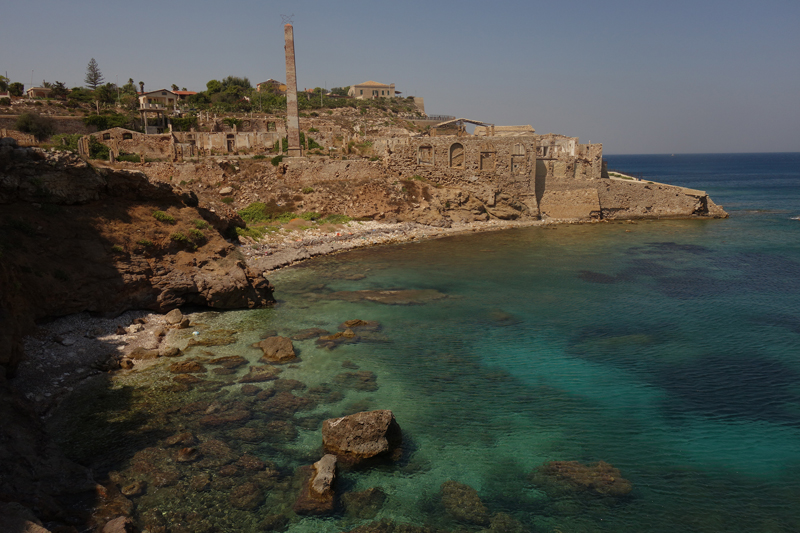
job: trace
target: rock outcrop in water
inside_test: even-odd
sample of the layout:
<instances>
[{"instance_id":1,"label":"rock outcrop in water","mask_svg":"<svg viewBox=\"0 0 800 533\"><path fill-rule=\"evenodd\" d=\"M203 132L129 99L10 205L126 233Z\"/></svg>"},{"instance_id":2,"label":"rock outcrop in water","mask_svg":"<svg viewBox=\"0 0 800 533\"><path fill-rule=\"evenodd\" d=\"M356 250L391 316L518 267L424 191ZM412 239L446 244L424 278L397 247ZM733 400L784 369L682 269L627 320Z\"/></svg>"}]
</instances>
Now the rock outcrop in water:
<instances>
[{"instance_id":1,"label":"rock outcrop in water","mask_svg":"<svg viewBox=\"0 0 800 533\"><path fill-rule=\"evenodd\" d=\"M356 464L365 460L381 456L389 456L398 451L402 441L402 432L391 411L387 410L377 410L359 413L339 418L325 420L322 427L323 445L326 451L336 455L343 463Z\"/></svg>"}]
</instances>

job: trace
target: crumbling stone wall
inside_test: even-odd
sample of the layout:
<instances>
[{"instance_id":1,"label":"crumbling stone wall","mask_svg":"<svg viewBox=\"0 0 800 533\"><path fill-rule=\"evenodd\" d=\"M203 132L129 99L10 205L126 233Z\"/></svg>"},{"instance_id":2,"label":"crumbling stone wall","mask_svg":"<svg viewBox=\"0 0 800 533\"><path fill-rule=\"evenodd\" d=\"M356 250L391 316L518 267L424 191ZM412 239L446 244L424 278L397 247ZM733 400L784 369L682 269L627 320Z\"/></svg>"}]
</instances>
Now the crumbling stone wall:
<instances>
[{"instance_id":1,"label":"crumbling stone wall","mask_svg":"<svg viewBox=\"0 0 800 533\"><path fill-rule=\"evenodd\" d=\"M173 136L178 143L195 147L196 152L191 155L207 155L238 152L255 153L262 153L272 150L282 137L280 132L269 132L265 131L253 132L239 132L234 129L227 132L173 132Z\"/></svg>"},{"instance_id":2,"label":"crumbling stone wall","mask_svg":"<svg viewBox=\"0 0 800 533\"><path fill-rule=\"evenodd\" d=\"M116 156L122 152L142 155L148 158L167 159L173 159L175 155L174 139L171 134L147 135L122 128L113 128L92 134L97 141L107 146Z\"/></svg>"}]
</instances>

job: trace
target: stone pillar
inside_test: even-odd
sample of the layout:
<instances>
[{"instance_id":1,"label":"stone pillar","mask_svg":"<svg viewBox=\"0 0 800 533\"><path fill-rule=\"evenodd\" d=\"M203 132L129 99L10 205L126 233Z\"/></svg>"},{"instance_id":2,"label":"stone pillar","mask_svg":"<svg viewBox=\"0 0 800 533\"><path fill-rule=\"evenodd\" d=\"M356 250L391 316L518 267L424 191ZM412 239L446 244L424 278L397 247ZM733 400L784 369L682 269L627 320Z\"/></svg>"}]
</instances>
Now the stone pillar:
<instances>
[{"instance_id":1,"label":"stone pillar","mask_svg":"<svg viewBox=\"0 0 800 533\"><path fill-rule=\"evenodd\" d=\"M299 121L297 97L296 67L293 34L293 28L291 24L284 25L287 89L286 93L287 103L287 121L288 157L298 157L302 155L302 149L300 145L299 132Z\"/></svg>"}]
</instances>

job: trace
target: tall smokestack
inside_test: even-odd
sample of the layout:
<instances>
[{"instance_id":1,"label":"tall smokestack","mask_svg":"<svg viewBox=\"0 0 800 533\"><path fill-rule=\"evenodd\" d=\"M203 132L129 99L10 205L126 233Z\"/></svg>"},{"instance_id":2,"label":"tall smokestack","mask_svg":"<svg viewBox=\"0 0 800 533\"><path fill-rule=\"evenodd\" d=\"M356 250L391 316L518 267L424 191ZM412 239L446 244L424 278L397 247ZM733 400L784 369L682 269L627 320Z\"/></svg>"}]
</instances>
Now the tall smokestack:
<instances>
[{"instance_id":1,"label":"tall smokestack","mask_svg":"<svg viewBox=\"0 0 800 533\"><path fill-rule=\"evenodd\" d=\"M297 92L296 69L293 33L293 28L291 24L284 25L285 41L286 70L287 86L287 126L288 148L288 156L293 157L297 157L302 156L299 133L299 120L298 115Z\"/></svg>"}]
</instances>

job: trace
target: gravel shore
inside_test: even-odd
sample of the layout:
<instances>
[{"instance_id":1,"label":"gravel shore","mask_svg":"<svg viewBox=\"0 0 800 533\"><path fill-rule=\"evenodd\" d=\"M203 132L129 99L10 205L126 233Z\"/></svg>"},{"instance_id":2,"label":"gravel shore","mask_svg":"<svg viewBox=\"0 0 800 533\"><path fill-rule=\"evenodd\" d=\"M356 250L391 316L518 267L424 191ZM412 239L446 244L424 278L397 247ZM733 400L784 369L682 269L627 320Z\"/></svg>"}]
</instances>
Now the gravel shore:
<instances>
[{"instance_id":1,"label":"gravel shore","mask_svg":"<svg viewBox=\"0 0 800 533\"><path fill-rule=\"evenodd\" d=\"M148 350L163 350L170 347L165 339L165 332L171 328L164 315L140 310L132 310L113 318L102 318L83 313L66 316L40 326L37 334L27 337L25 343L26 358L20 365L13 381L16 390L28 399L40 416L48 416L62 399L83 382L119 368L118 362L137 348ZM245 238L241 249L250 267L268 273L312 257L372 246L409 242L455 235L552 224L565 221L510 221L493 220L445 227L434 227L411 223L392 223L369 221L342 224L327 232L317 228L275 232L258 242ZM135 360L136 368L149 363L153 360Z\"/></svg>"},{"instance_id":2,"label":"gravel shore","mask_svg":"<svg viewBox=\"0 0 800 533\"><path fill-rule=\"evenodd\" d=\"M391 223L374 221L352 222L338 226L334 231L326 232L319 229L312 229L277 232L257 241L247 238L242 250L251 268L267 273L316 256L337 253L358 248L388 244L395 244L476 232L494 231L513 228L547 225L565 221L547 221L533 220L515 221L492 220L465 224L454 224L449 227L434 227L411 222Z\"/></svg>"}]
</instances>

